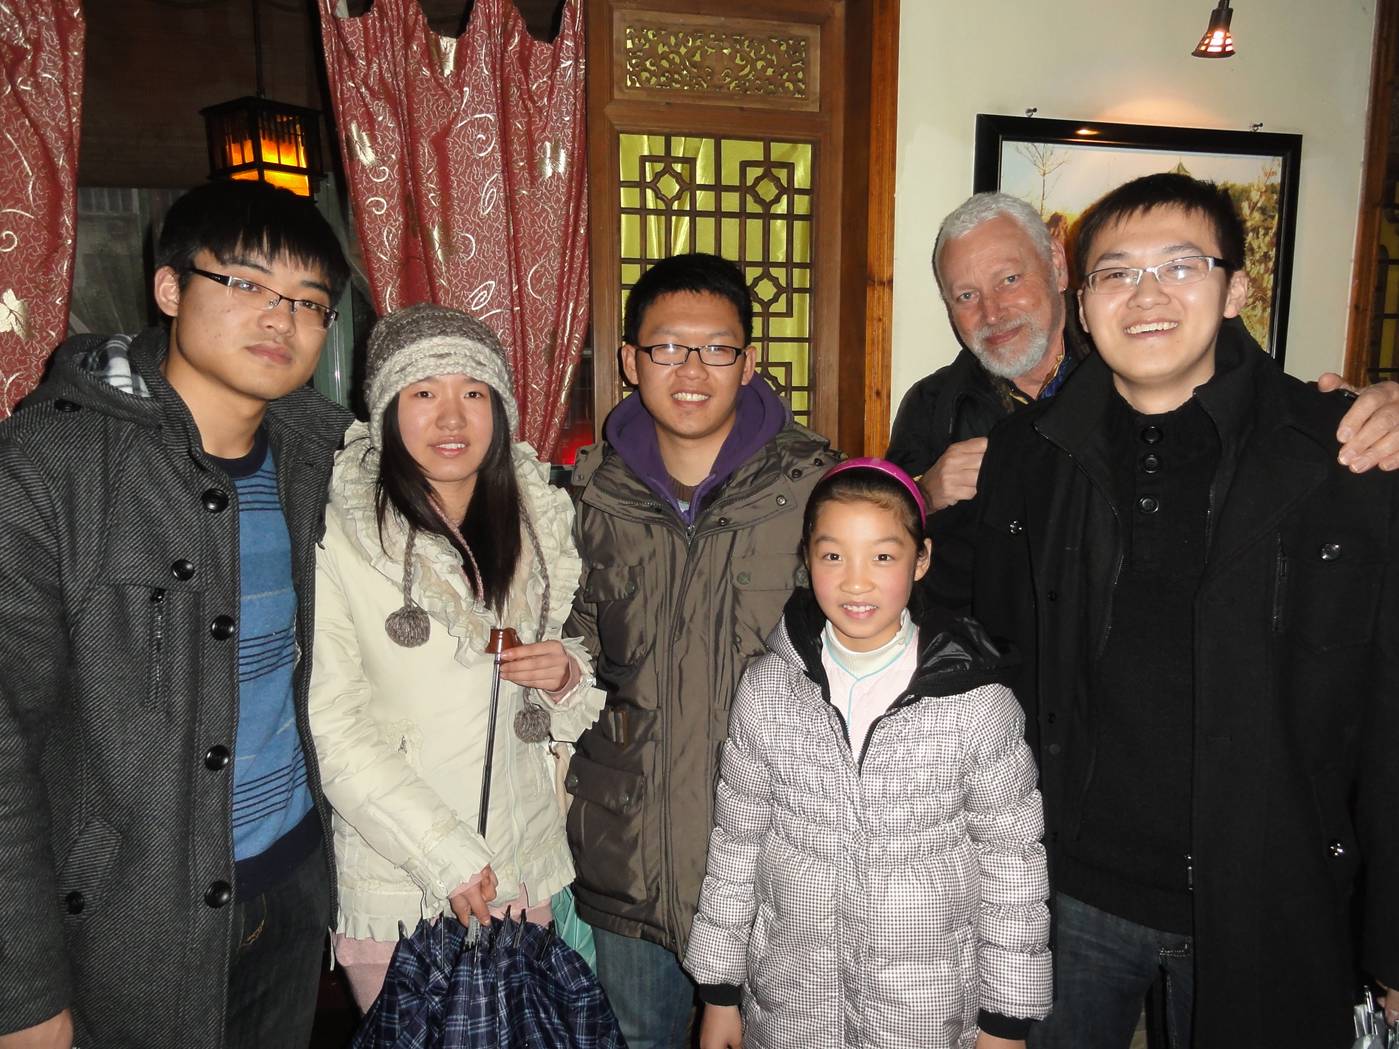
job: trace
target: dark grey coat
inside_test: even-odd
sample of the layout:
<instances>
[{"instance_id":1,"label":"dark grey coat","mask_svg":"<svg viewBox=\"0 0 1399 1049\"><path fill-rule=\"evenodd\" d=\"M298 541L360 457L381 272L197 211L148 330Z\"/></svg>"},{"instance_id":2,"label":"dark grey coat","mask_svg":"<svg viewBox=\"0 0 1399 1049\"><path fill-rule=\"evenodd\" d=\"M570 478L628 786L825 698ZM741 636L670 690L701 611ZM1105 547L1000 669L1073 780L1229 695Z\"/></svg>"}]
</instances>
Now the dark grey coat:
<instances>
[{"instance_id":1,"label":"dark grey coat","mask_svg":"<svg viewBox=\"0 0 1399 1049\"><path fill-rule=\"evenodd\" d=\"M211 884L234 881L230 823L232 767L206 767L205 753L213 744L233 745L238 695L236 632L210 631L216 616L236 617L239 606L239 538L236 493L229 479L205 457L191 414L159 373L167 336L155 328L138 335L129 354L152 396L122 393L83 367L103 338L77 338L59 349L48 380L0 430L0 723L0 1030L22 1029L71 1007L81 1047L221 1046L232 906L204 902ZM315 541L321 533L331 462L349 415L306 388L271 405L266 421L291 543L300 657L293 680L297 720L317 808L328 821L306 718ZM175 578L171 565L186 558L195 568L189 579Z\"/></svg>"}]
</instances>

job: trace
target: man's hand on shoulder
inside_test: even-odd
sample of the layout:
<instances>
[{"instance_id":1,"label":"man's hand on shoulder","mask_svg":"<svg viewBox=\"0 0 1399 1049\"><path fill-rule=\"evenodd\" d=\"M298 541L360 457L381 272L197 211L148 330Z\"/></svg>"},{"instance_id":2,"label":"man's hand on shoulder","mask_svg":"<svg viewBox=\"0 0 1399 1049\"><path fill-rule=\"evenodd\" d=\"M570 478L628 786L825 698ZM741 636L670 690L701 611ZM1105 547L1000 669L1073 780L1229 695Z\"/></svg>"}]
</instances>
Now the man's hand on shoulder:
<instances>
[{"instance_id":1,"label":"man's hand on shoulder","mask_svg":"<svg viewBox=\"0 0 1399 1049\"><path fill-rule=\"evenodd\" d=\"M1399 470L1399 383L1383 381L1359 390L1344 382L1339 374L1327 372L1318 379L1317 386L1323 392L1345 389L1357 395L1354 403L1342 419L1336 436L1342 445L1338 457L1339 462L1358 474L1377 466L1384 471Z\"/></svg>"},{"instance_id":2,"label":"man's hand on shoulder","mask_svg":"<svg viewBox=\"0 0 1399 1049\"><path fill-rule=\"evenodd\" d=\"M0 1049L72 1049L74 1032L71 1014L67 1009L48 1020L34 1026L8 1034L0 1034Z\"/></svg>"},{"instance_id":3,"label":"man's hand on shoulder","mask_svg":"<svg viewBox=\"0 0 1399 1049\"><path fill-rule=\"evenodd\" d=\"M975 496L981 466L988 442L986 437L978 437L950 444L942 455L919 479L919 484L928 502L929 512L936 512Z\"/></svg>"}]
</instances>

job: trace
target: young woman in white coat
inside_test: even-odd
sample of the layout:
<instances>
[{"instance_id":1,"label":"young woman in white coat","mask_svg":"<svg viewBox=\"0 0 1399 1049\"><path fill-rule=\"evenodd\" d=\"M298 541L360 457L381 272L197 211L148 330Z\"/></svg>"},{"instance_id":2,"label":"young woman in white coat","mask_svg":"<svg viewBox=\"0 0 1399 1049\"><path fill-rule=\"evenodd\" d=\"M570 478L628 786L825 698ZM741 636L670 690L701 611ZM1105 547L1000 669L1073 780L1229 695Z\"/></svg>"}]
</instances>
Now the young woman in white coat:
<instances>
[{"instance_id":1,"label":"young woman in white coat","mask_svg":"<svg viewBox=\"0 0 1399 1049\"><path fill-rule=\"evenodd\" d=\"M369 341L365 382L371 422L351 427L335 467L316 579L316 625L309 715L324 789L334 809L333 831L338 880L336 953L362 1009L378 996L401 923L411 930L421 917L445 913L485 921L508 905L532 920L549 921L549 898L572 882L573 868L554 782L551 740L572 740L592 722L602 704L582 644L560 636L582 568L571 537L573 509L528 444L510 442L518 421L510 374L500 342L484 324L454 309L419 304L380 319ZM494 627L514 627L524 644L504 654L486 838L477 833L494 657L484 651Z\"/></svg>"}]
</instances>

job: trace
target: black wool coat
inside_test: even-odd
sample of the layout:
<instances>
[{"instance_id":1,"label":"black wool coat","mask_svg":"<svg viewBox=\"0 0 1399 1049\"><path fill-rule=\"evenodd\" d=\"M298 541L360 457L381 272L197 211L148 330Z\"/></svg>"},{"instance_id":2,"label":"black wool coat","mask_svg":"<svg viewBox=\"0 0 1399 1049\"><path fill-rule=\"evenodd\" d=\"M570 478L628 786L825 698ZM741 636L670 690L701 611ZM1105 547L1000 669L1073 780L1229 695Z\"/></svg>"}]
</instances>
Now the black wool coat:
<instances>
[{"instance_id":1,"label":"black wool coat","mask_svg":"<svg viewBox=\"0 0 1399 1049\"><path fill-rule=\"evenodd\" d=\"M1218 376L1195 394L1220 432L1222 451L1210 495L1206 570L1194 603L1195 680L1192 816L1196 1045L1339 1049L1352 1043L1349 1012L1358 990L1357 968L1393 986L1399 979L1399 772L1399 474L1354 475L1337 464L1335 432L1347 403L1287 376L1239 333L1226 327L1217 345ZM1107 365L1091 356L1057 398L1013 416L993 431L972 513L933 517L934 559L929 591L951 605L967 601L991 634L1014 640L1027 658L1017 693L1027 709L1027 734L1041 767L1052 875L1057 842L1076 831L1082 799L1091 786L1095 741L1094 716L1083 685L1112 625L1113 586L1123 553L1121 521L1132 507L1115 505L1106 414L1114 393Z\"/></svg>"},{"instance_id":2,"label":"black wool coat","mask_svg":"<svg viewBox=\"0 0 1399 1049\"><path fill-rule=\"evenodd\" d=\"M163 329L149 329L130 348L131 364L150 387L149 399L117 391L83 365L104 339L83 336L60 348L47 381L0 430L0 732L0 1032L23 1029L71 1007L81 1047L219 1047L223 1040L232 912L231 765L210 748L233 746L238 704L237 640L239 519L234 485L205 455L191 415L158 370L167 346ZM331 837L306 715L316 539L321 535L331 464L350 415L304 387L272 404L265 419L292 548L299 654L293 684L297 724L327 844Z\"/></svg>"}]
</instances>

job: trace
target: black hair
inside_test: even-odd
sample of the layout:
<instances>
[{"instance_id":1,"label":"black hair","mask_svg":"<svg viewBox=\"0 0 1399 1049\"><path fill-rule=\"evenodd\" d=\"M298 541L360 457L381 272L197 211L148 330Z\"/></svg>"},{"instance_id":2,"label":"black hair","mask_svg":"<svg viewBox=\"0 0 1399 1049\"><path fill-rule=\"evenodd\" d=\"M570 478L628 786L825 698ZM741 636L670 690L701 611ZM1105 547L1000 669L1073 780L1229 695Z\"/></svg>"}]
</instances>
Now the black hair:
<instances>
[{"instance_id":1,"label":"black hair","mask_svg":"<svg viewBox=\"0 0 1399 1049\"><path fill-rule=\"evenodd\" d=\"M491 441L479 469L466 514L457 527L471 552L465 550L435 512L431 484L403 442L398 422L398 393L385 408L375 503L381 546L385 519L390 506L413 528L445 537L458 553L469 581L483 593L486 606L501 615L521 557L521 499L512 457L509 422L503 400L495 389L488 387L493 427ZM472 562L473 558L482 578L477 579Z\"/></svg>"},{"instance_id":2,"label":"black hair","mask_svg":"<svg viewBox=\"0 0 1399 1049\"><path fill-rule=\"evenodd\" d=\"M893 513L907 531L921 554L926 533L920 509L913 496L900 481L877 469L854 467L822 478L813 488L805 505L799 554L804 563L808 558L810 541L817 517L827 504L833 502L847 503L870 502Z\"/></svg>"},{"instance_id":3,"label":"black hair","mask_svg":"<svg viewBox=\"0 0 1399 1049\"><path fill-rule=\"evenodd\" d=\"M178 274L182 288L187 283L196 253L206 249L225 265L241 255L255 255L267 260L287 259L323 273L333 302L339 298L350 278L350 268L336 233L311 201L288 190L253 181L214 180L192 189L174 202L165 217L154 259L156 268L168 266Z\"/></svg>"},{"instance_id":4,"label":"black hair","mask_svg":"<svg viewBox=\"0 0 1399 1049\"><path fill-rule=\"evenodd\" d=\"M739 267L734 263L715 255L703 253L688 253L670 257L657 262L643 274L630 291L625 308L623 338L626 343L636 345L648 309L663 296L679 292L710 294L726 299L734 305L742 327L745 347L752 342L753 310L751 292Z\"/></svg>"},{"instance_id":5,"label":"black hair","mask_svg":"<svg viewBox=\"0 0 1399 1049\"><path fill-rule=\"evenodd\" d=\"M1143 176L1119 186L1091 205L1078 219L1073 234L1073 256L1077 279L1081 283L1090 261L1087 254L1094 240L1104 230L1130 216L1170 207L1201 215L1213 228L1218 239L1227 275L1242 269L1245 262L1245 233L1235 205L1228 191L1215 183L1172 172Z\"/></svg>"}]
</instances>

